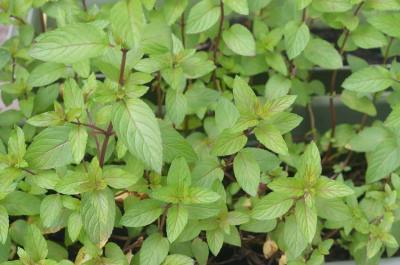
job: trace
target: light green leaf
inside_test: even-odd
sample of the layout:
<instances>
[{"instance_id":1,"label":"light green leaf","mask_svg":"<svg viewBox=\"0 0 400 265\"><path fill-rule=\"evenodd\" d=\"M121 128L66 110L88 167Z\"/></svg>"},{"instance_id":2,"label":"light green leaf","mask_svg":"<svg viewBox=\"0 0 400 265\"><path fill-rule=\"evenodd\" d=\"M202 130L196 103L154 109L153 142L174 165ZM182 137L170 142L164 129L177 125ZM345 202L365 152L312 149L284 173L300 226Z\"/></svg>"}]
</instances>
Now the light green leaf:
<instances>
[{"instance_id":1,"label":"light green leaf","mask_svg":"<svg viewBox=\"0 0 400 265\"><path fill-rule=\"evenodd\" d=\"M9 218L8 213L6 208L0 205L0 242L3 246L6 242L8 237L9 221Z\"/></svg>"},{"instance_id":2,"label":"light green leaf","mask_svg":"<svg viewBox=\"0 0 400 265\"><path fill-rule=\"evenodd\" d=\"M121 219L121 224L128 227L142 227L150 224L154 222L163 212L163 205L161 202L151 199L145 199L147 200L142 200L129 205Z\"/></svg>"},{"instance_id":3,"label":"light green leaf","mask_svg":"<svg viewBox=\"0 0 400 265\"><path fill-rule=\"evenodd\" d=\"M191 204L204 204L211 203L215 202L220 199L221 196L217 193L203 188L195 187L193 187L189 189L188 193L185 197L183 201L184 203Z\"/></svg>"},{"instance_id":4,"label":"light green leaf","mask_svg":"<svg viewBox=\"0 0 400 265\"><path fill-rule=\"evenodd\" d=\"M254 92L248 84L243 79L238 76L236 76L234 80L233 87L233 92L235 104L238 109L241 113L245 113L247 112L251 113L254 112L255 107L257 102L258 102L257 97Z\"/></svg>"},{"instance_id":5,"label":"light green leaf","mask_svg":"<svg viewBox=\"0 0 400 265\"><path fill-rule=\"evenodd\" d=\"M167 116L174 124L179 125L183 122L187 112L187 99L183 94L182 92L172 89L168 89L166 95L165 103Z\"/></svg>"},{"instance_id":6,"label":"light green leaf","mask_svg":"<svg viewBox=\"0 0 400 265\"><path fill-rule=\"evenodd\" d=\"M103 177L104 179L110 187L112 187L116 189L124 189L129 187L133 185L140 179L140 174L139 176L136 172L132 172L127 169L125 171L124 169L113 166L108 166L103 169Z\"/></svg>"},{"instance_id":7,"label":"light green leaf","mask_svg":"<svg viewBox=\"0 0 400 265\"><path fill-rule=\"evenodd\" d=\"M140 0L126 0L120 1L114 5L110 12L111 27L115 36L116 36L118 42L120 41L128 47L131 48L138 46L145 21L145 19Z\"/></svg>"},{"instance_id":8,"label":"light green leaf","mask_svg":"<svg viewBox=\"0 0 400 265\"><path fill-rule=\"evenodd\" d=\"M40 208L40 217L44 226L48 228L50 228L57 225L63 217L62 215L63 213L63 206L61 196L57 194L53 194L55 195L49 195L45 197L42 201Z\"/></svg>"},{"instance_id":9,"label":"light green leaf","mask_svg":"<svg viewBox=\"0 0 400 265\"><path fill-rule=\"evenodd\" d=\"M125 143L132 154L141 159L150 167L157 172L161 172L162 162L162 146L160 129L154 114L147 104L141 100L136 98L131 98L118 103L114 108L112 122L118 137Z\"/></svg>"},{"instance_id":10,"label":"light green leaf","mask_svg":"<svg viewBox=\"0 0 400 265\"><path fill-rule=\"evenodd\" d=\"M245 27L239 24L235 24L228 29L224 31L222 36L225 43L231 50L237 54L244 56L255 56L256 54L255 40L251 32Z\"/></svg>"},{"instance_id":11,"label":"light green leaf","mask_svg":"<svg viewBox=\"0 0 400 265\"><path fill-rule=\"evenodd\" d=\"M82 219L79 213L77 212L72 212L68 219L68 226L67 224L68 230L68 235L70 239L72 242L76 241L79 236L80 233L82 228Z\"/></svg>"},{"instance_id":12,"label":"light green leaf","mask_svg":"<svg viewBox=\"0 0 400 265\"><path fill-rule=\"evenodd\" d=\"M351 37L355 44L359 47L363 49L379 48L384 46L387 45L387 40L386 38L381 32L370 26L359 26L356 30L351 33Z\"/></svg>"},{"instance_id":13,"label":"light green leaf","mask_svg":"<svg viewBox=\"0 0 400 265\"><path fill-rule=\"evenodd\" d=\"M194 260L187 256L182 255L178 254L168 255L163 264L164 265L194 265Z\"/></svg>"},{"instance_id":14,"label":"light green leaf","mask_svg":"<svg viewBox=\"0 0 400 265\"><path fill-rule=\"evenodd\" d=\"M321 160L320 155L318 148L314 142L311 142L306 148L306 149L300 161L297 170L298 168L298 174L305 180L306 184L312 186L317 180L320 176L322 172Z\"/></svg>"},{"instance_id":15,"label":"light green leaf","mask_svg":"<svg viewBox=\"0 0 400 265\"><path fill-rule=\"evenodd\" d=\"M369 66L358 71L354 73L349 77L345 79L344 83L341 85L346 89L352 91L366 93L371 93L381 91L386 89L391 86L394 82L391 77L390 71L389 71L381 66Z\"/></svg>"},{"instance_id":16,"label":"light green leaf","mask_svg":"<svg viewBox=\"0 0 400 265\"><path fill-rule=\"evenodd\" d=\"M368 16L367 17L367 21L374 27L380 31L392 37L399 38L400 38L400 14L396 12L388 12L382 13L384 12L380 13L374 13L374 15Z\"/></svg>"},{"instance_id":17,"label":"light green leaf","mask_svg":"<svg viewBox=\"0 0 400 265\"><path fill-rule=\"evenodd\" d=\"M230 8L237 13L243 15L247 15L249 14L249 10L247 0L224 0L223 2Z\"/></svg>"},{"instance_id":18,"label":"light green leaf","mask_svg":"<svg viewBox=\"0 0 400 265\"><path fill-rule=\"evenodd\" d=\"M8 141L8 153L12 158L18 167L19 166L24 164L24 163L23 159L26 152L26 148L24 132L21 128L17 126L11 133L9 138Z\"/></svg>"},{"instance_id":19,"label":"light green leaf","mask_svg":"<svg viewBox=\"0 0 400 265\"><path fill-rule=\"evenodd\" d=\"M6 208L8 213L10 216L27 215L38 215L40 212L40 206L41 202L39 198L31 194L20 191L13 191L6 196L2 201L2 205Z\"/></svg>"},{"instance_id":20,"label":"light green leaf","mask_svg":"<svg viewBox=\"0 0 400 265\"><path fill-rule=\"evenodd\" d=\"M324 177L322 177L318 179L318 180L315 187L317 196L320 197L328 199L333 199L335 198L348 196L353 194L354 192L352 189L345 184L340 182L336 180L332 180L328 178Z\"/></svg>"},{"instance_id":21,"label":"light green leaf","mask_svg":"<svg viewBox=\"0 0 400 265\"><path fill-rule=\"evenodd\" d=\"M103 189L105 190L100 190L82 194L81 208L80 211L83 224L83 228L90 239L93 243L96 243L102 246L106 243L111 234L114 227L115 213L116 210L115 207L114 197L110 189Z\"/></svg>"},{"instance_id":22,"label":"light green leaf","mask_svg":"<svg viewBox=\"0 0 400 265\"><path fill-rule=\"evenodd\" d=\"M151 235L144 241L140 251L140 260L141 264L152 265L160 265L164 260L167 257L169 249L169 243L167 239L162 237L159 233L155 233Z\"/></svg>"},{"instance_id":23,"label":"light green leaf","mask_svg":"<svg viewBox=\"0 0 400 265\"><path fill-rule=\"evenodd\" d=\"M264 145L266 147L274 152L279 153L277 154L287 155L288 153L288 149L285 141L282 136L280 131L278 129L271 125L267 124L262 124L264 125L257 126L254 130L255 135L258 141Z\"/></svg>"},{"instance_id":24,"label":"light green leaf","mask_svg":"<svg viewBox=\"0 0 400 265\"><path fill-rule=\"evenodd\" d=\"M69 134L69 140L71 144L72 153L74 162L78 164L81 162L85 154L86 146L88 138L88 134L86 130L83 126L74 126L76 127L72 128Z\"/></svg>"},{"instance_id":25,"label":"light green leaf","mask_svg":"<svg viewBox=\"0 0 400 265\"><path fill-rule=\"evenodd\" d=\"M360 112L365 113L371 116L376 116L377 112L375 106L370 98L363 96L357 95L357 93L349 90L345 90L341 93L340 97L341 101L349 108Z\"/></svg>"},{"instance_id":26,"label":"light green leaf","mask_svg":"<svg viewBox=\"0 0 400 265\"><path fill-rule=\"evenodd\" d=\"M276 192L272 192L261 199L257 201L253 208L252 214L252 218L259 220L271 220L283 216L292 207L294 200L289 196L291 195Z\"/></svg>"},{"instance_id":27,"label":"light green leaf","mask_svg":"<svg viewBox=\"0 0 400 265\"><path fill-rule=\"evenodd\" d=\"M33 224L30 224L27 228L25 232L24 240L23 245L25 250L34 261L39 261L44 259L47 257L48 251L47 243L41 232L37 226Z\"/></svg>"},{"instance_id":28,"label":"light green leaf","mask_svg":"<svg viewBox=\"0 0 400 265\"><path fill-rule=\"evenodd\" d=\"M315 235L317 226L317 215L316 208L313 206L309 206L303 201L305 200L301 200L296 202L295 213L296 219L297 225L298 223L299 228L304 235L307 242L311 243Z\"/></svg>"},{"instance_id":29,"label":"light green leaf","mask_svg":"<svg viewBox=\"0 0 400 265\"><path fill-rule=\"evenodd\" d=\"M232 128L240 116L239 112L233 103L229 100L223 97L221 97L218 101L217 106L215 110L215 118L216 124L219 130L222 131L227 128Z\"/></svg>"},{"instance_id":30,"label":"light green leaf","mask_svg":"<svg viewBox=\"0 0 400 265\"><path fill-rule=\"evenodd\" d=\"M30 86L34 87L38 87L48 85L56 81L60 78L63 77L66 71L66 67L62 64L50 62L46 63L41 64L34 69L29 76L28 81L27 81Z\"/></svg>"},{"instance_id":31,"label":"light green leaf","mask_svg":"<svg viewBox=\"0 0 400 265\"><path fill-rule=\"evenodd\" d=\"M220 9L219 5L216 5L214 1L210 0L203 0L199 2L194 6L193 6L189 13L186 23L186 33L191 34L199 33L207 30L213 26L217 22L220 17Z\"/></svg>"},{"instance_id":32,"label":"light green leaf","mask_svg":"<svg viewBox=\"0 0 400 265\"><path fill-rule=\"evenodd\" d=\"M235 157L233 165L234 172L236 180L243 190L252 196L256 196L258 189L260 181L260 167L257 161L250 152L239 152Z\"/></svg>"},{"instance_id":33,"label":"light green leaf","mask_svg":"<svg viewBox=\"0 0 400 265\"><path fill-rule=\"evenodd\" d=\"M192 243L191 248L194 256L199 265L206 265L208 260L209 252L207 243L198 238L197 238L192 241Z\"/></svg>"},{"instance_id":34,"label":"light green leaf","mask_svg":"<svg viewBox=\"0 0 400 265\"><path fill-rule=\"evenodd\" d=\"M211 152L213 155L222 156L230 155L235 153L242 149L245 145L247 141L247 137L242 133L244 132L233 132L229 129L225 129L217 138L214 144Z\"/></svg>"},{"instance_id":35,"label":"light green leaf","mask_svg":"<svg viewBox=\"0 0 400 265\"><path fill-rule=\"evenodd\" d=\"M108 45L106 34L94 25L80 23L71 25L47 32L39 36L30 52L31 56L39 60L53 62L69 64L81 61L85 59L96 57L103 54Z\"/></svg>"},{"instance_id":36,"label":"light green leaf","mask_svg":"<svg viewBox=\"0 0 400 265\"><path fill-rule=\"evenodd\" d=\"M306 47L310 39L310 34L308 26L304 23L303 23L299 26L295 23L291 23L286 26L285 31L285 43L286 51L290 60L298 56Z\"/></svg>"},{"instance_id":37,"label":"light green leaf","mask_svg":"<svg viewBox=\"0 0 400 265\"><path fill-rule=\"evenodd\" d=\"M55 168L63 166L70 164L73 160L72 155L72 148L69 139L70 128L64 126L54 127L47 128L37 135L34 139L32 144L28 148L24 159L28 162L30 168L44 169L48 169Z\"/></svg>"},{"instance_id":38,"label":"light green leaf","mask_svg":"<svg viewBox=\"0 0 400 265\"><path fill-rule=\"evenodd\" d=\"M325 12L329 13L334 12L344 12L349 10L352 8L352 4L350 0L314 0L312 3L312 7L318 11L321 12Z\"/></svg>"},{"instance_id":39,"label":"light green leaf","mask_svg":"<svg viewBox=\"0 0 400 265\"><path fill-rule=\"evenodd\" d=\"M207 230L206 233L207 242L210 250L214 255L215 256L217 256L221 249L223 245L224 239L224 233L220 229L216 229L214 230Z\"/></svg>"},{"instance_id":40,"label":"light green leaf","mask_svg":"<svg viewBox=\"0 0 400 265\"><path fill-rule=\"evenodd\" d=\"M166 1L163 7L164 18L165 17L169 26L170 25L171 25L181 16L188 4L188 0L168 0L170 1Z\"/></svg>"},{"instance_id":41,"label":"light green leaf","mask_svg":"<svg viewBox=\"0 0 400 265\"><path fill-rule=\"evenodd\" d=\"M368 166L366 174L366 179L367 183L371 183L379 180L387 176L397 169L400 165L400 150L397 141L392 138L387 139L377 146L376 150L372 152L367 154L367 160Z\"/></svg>"},{"instance_id":42,"label":"light green leaf","mask_svg":"<svg viewBox=\"0 0 400 265\"><path fill-rule=\"evenodd\" d=\"M174 242L184 229L188 221L188 211L181 205L175 205L168 209L166 227L167 235L168 239L171 243Z\"/></svg>"},{"instance_id":43,"label":"light green leaf","mask_svg":"<svg viewBox=\"0 0 400 265\"><path fill-rule=\"evenodd\" d=\"M285 246L285 250L294 258L300 256L303 251L304 251L308 244L306 239L301 231L299 226L294 216L293 215L285 219L283 238Z\"/></svg>"},{"instance_id":44,"label":"light green leaf","mask_svg":"<svg viewBox=\"0 0 400 265\"><path fill-rule=\"evenodd\" d=\"M304 51L304 56L311 62L321 67L329 69L337 69L343 66L341 57L339 53L333 46L333 45L326 41L321 39L312 39L308 44Z\"/></svg>"},{"instance_id":45,"label":"light green leaf","mask_svg":"<svg viewBox=\"0 0 400 265\"><path fill-rule=\"evenodd\" d=\"M183 192L185 188L185 187L189 187L191 183L191 175L189 167L185 159L186 158L181 157L180 158L174 159L172 162L168 172L167 180L167 184L178 188L178 191Z\"/></svg>"}]
</instances>

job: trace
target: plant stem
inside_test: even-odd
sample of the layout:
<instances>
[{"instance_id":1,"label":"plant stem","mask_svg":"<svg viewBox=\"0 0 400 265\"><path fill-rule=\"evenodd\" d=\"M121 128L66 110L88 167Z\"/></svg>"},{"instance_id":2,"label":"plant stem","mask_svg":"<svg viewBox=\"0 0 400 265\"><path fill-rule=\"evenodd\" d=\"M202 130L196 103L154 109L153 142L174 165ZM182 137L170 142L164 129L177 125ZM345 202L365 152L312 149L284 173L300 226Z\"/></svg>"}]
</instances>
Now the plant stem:
<instances>
[{"instance_id":1,"label":"plant stem","mask_svg":"<svg viewBox=\"0 0 400 265\"><path fill-rule=\"evenodd\" d=\"M309 113L310 125L312 137L313 140L316 140L317 138L317 133L315 121L315 117L314 112L312 108L311 102L307 105L308 115Z\"/></svg>"},{"instance_id":2,"label":"plant stem","mask_svg":"<svg viewBox=\"0 0 400 265\"><path fill-rule=\"evenodd\" d=\"M46 32L46 23L45 16L42 10L43 9L39 9L40 21L41 31L42 33Z\"/></svg>"},{"instance_id":3,"label":"plant stem","mask_svg":"<svg viewBox=\"0 0 400 265\"><path fill-rule=\"evenodd\" d=\"M113 126L111 122L111 120L108 125L104 140L101 148L99 160L100 167L104 167L105 157L108 145L110 138L113 134ZM126 61L128 49L122 48L121 51L122 53L122 57L120 66L119 85L122 87L125 83L125 76L124 78L125 72Z\"/></svg>"},{"instance_id":4,"label":"plant stem","mask_svg":"<svg viewBox=\"0 0 400 265\"><path fill-rule=\"evenodd\" d=\"M93 129L92 128L91 133L95 140L97 153L98 157L100 156L100 143L98 138L97 135ZM91 115L89 111L90 110L86 110L87 115L89 122L90 125L93 126L94 126L94 123Z\"/></svg>"},{"instance_id":5,"label":"plant stem","mask_svg":"<svg viewBox=\"0 0 400 265\"><path fill-rule=\"evenodd\" d=\"M18 16L12 15L10 15L10 17L20 22L21 24L26 25L27 24L24 19Z\"/></svg>"},{"instance_id":6,"label":"plant stem","mask_svg":"<svg viewBox=\"0 0 400 265\"><path fill-rule=\"evenodd\" d=\"M157 117L162 118L163 114L162 104L163 102L163 97L161 87L161 75L159 71L157 74L157 80L155 86L157 101Z\"/></svg>"},{"instance_id":7,"label":"plant stem","mask_svg":"<svg viewBox=\"0 0 400 265\"><path fill-rule=\"evenodd\" d=\"M186 45L185 27L185 16L184 11L181 16L180 21L181 36L183 47L187 46Z\"/></svg>"},{"instance_id":8,"label":"plant stem","mask_svg":"<svg viewBox=\"0 0 400 265\"><path fill-rule=\"evenodd\" d=\"M86 0L82 0L82 6L84 11L87 12L88 8L86 2Z\"/></svg>"},{"instance_id":9,"label":"plant stem","mask_svg":"<svg viewBox=\"0 0 400 265\"><path fill-rule=\"evenodd\" d=\"M107 134L107 131L92 124L83 123L79 121L75 122L76 121L71 121L71 123L79 126L84 126L90 128L99 132L105 135Z\"/></svg>"},{"instance_id":10,"label":"plant stem","mask_svg":"<svg viewBox=\"0 0 400 265\"><path fill-rule=\"evenodd\" d=\"M330 114L331 124L331 134L330 136L331 140L328 147L327 154L329 154L332 147L332 140L335 136L336 130L336 112L334 103L334 99L336 94L337 72L338 73L337 69L335 69L332 74L330 84L329 110ZM350 31L346 28L344 30L344 38L339 50L339 53L342 58L350 35ZM364 3L365 2L361 2L357 7L353 14L354 16L358 15Z\"/></svg>"},{"instance_id":11,"label":"plant stem","mask_svg":"<svg viewBox=\"0 0 400 265\"><path fill-rule=\"evenodd\" d=\"M11 78L11 82L14 83L15 83L16 79L15 77L16 65L16 60L14 56L12 59L12 63Z\"/></svg>"},{"instance_id":12,"label":"plant stem","mask_svg":"<svg viewBox=\"0 0 400 265\"><path fill-rule=\"evenodd\" d=\"M168 210L171 206L171 204L167 204L169 205L166 205L162 215L161 220L159 224L159 229L160 233L164 234L163 233L163 232L166 220L166 217Z\"/></svg>"},{"instance_id":13,"label":"plant stem","mask_svg":"<svg viewBox=\"0 0 400 265\"><path fill-rule=\"evenodd\" d=\"M220 17L218 31L213 47L213 61L216 66L217 64L217 55L219 46L221 39L224 21L224 4L222 0L220 2ZM216 73L216 68L213 73L212 78L215 87L217 87L219 91L220 90L220 86L218 85Z\"/></svg>"}]
</instances>

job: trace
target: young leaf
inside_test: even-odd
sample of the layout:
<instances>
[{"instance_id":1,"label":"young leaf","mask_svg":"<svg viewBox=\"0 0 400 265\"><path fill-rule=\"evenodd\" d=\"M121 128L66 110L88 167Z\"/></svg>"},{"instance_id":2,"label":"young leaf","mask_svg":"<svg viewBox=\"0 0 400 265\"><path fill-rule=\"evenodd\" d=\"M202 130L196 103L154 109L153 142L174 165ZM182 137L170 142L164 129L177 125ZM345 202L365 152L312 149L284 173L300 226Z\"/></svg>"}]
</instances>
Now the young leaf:
<instances>
[{"instance_id":1,"label":"young leaf","mask_svg":"<svg viewBox=\"0 0 400 265\"><path fill-rule=\"evenodd\" d=\"M220 229L217 229L213 230L207 230L206 233L207 242L210 250L213 254L215 256L217 256L221 249L224 241L224 233Z\"/></svg>"},{"instance_id":2,"label":"young leaf","mask_svg":"<svg viewBox=\"0 0 400 265\"><path fill-rule=\"evenodd\" d=\"M283 155L287 155L288 153L288 149L286 143L281 134L280 131L273 126L268 124L264 124L264 125L257 126L254 130L255 135L258 141L262 143L264 146L273 151L279 154Z\"/></svg>"},{"instance_id":3,"label":"young leaf","mask_svg":"<svg viewBox=\"0 0 400 265\"><path fill-rule=\"evenodd\" d=\"M260 168L256 160L251 153L247 152L239 152L235 157L233 165L235 177L238 183L242 188L246 192L252 196L256 196L260 180Z\"/></svg>"},{"instance_id":4,"label":"young leaf","mask_svg":"<svg viewBox=\"0 0 400 265\"><path fill-rule=\"evenodd\" d=\"M298 173L305 181L306 184L310 186L314 185L321 174L322 172L321 160L320 155L318 148L314 142L312 142L312 143L308 145L302 157L302 159L298 166Z\"/></svg>"},{"instance_id":5,"label":"young leaf","mask_svg":"<svg viewBox=\"0 0 400 265\"><path fill-rule=\"evenodd\" d=\"M190 186L191 182L191 175L189 167L185 159L186 158L181 157L172 161L170 168L168 172L167 180L167 184L173 186L178 187L178 191L183 192L185 188L186 187Z\"/></svg>"},{"instance_id":6,"label":"young leaf","mask_svg":"<svg viewBox=\"0 0 400 265\"><path fill-rule=\"evenodd\" d=\"M80 233L82 228L82 219L79 213L75 212L73 212L68 219L68 226L67 224L68 230L68 235L70 239L72 242L76 241L79 236Z\"/></svg>"},{"instance_id":7,"label":"young leaf","mask_svg":"<svg viewBox=\"0 0 400 265\"><path fill-rule=\"evenodd\" d=\"M72 153L74 162L78 164L80 163L83 158L85 154L86 147L88 136L88 134L86 130L83 126L77 126L73 128L72 128L69 134L69 140L71 144Z\"/></svg>"},{"instance_id":8,"label":"young leaf","mask_svg":"<svg viewBox=\"0 0 400 265\"><path fill-rule=\"evenodd\" d=\"M96 57L103 54L108 45L106 34L96 26L89 24L77 23L44 33L37 38L33 47L30 51L30 55L35 58L44 61L69 64L81 61L85 59Z\"/></svg>"},{"instance_id":9,"label":"young leaf","mask_svg":"<svg viewBox=\"0 0 400 265\"><path fill-rule=\"evenodd\" d=\"M141 264L156 265L160 265L164 260L167 257L169 249L169 243L167 239L162 237L159 233L155 233L151 235L144 241L140 251L140 260Z\"/></svg>"},{"instance_id":10,"label":"young leaf","mask_svg":"<svg viewBox=\"0 0 400 265\"><path fill-rule=\"evenodd\" d=\"M236 76L234 80L233 87L233 92L235 104L238 109L241 113L245 113L249 112L250 113L254 112L255 107L258 100L254 92L251 88L243 79L238 76Z\"/></svg>"},{"instance_id":11,"label":"young leaf","mask_svg":"<svg viewBox=\"0 0 400 265\"><path fill-rule=\"evenodd\" d=\"M286 218L284 225L283 239L285 244L285 249L293 258L300 256L302 252L306 249L308 243L301 230L294 216L293 215Z\"/></svg>"},{"instance_id":12,"label":"young leaf","mask_svg":"<svg viewBox=\"0 0 400 265\"><path fill-rule=\"evenodd\" d=\"M322 178L319 178L316 184L316 195L319 197L329 199L333 199L335 198L348 196L353 194L354 192L351 188L344 184L336 180L332 180L328 178L324 177L320 177Z\"/></svg>"},{"instance_id":13,"label":"young leaf","mask_svg":"<svg viewBox=\"0 0 400 265\"><path fill-rule=\"evenodd\" d=\"M391 77L391 75L389 71L381 66L369 66L358 71L354 73L343 82L342 86L346 89L352 91L366 93L371 93L381 91L386 89L391 86L394 82Z\"/></svg>"},{"instance_id":14,"label":"young leaf","mask_svg":"<svg viewBox=\"0 0 400 265\"><path fill-rule=\"evenodd\" d=\"M188 212L183 205L175 205L168 209L166 227L167 235L168 239L171 243L174 242L184 229L188 221Z\"/></svg>"},{"instance_id":15,"label":"young leaf","mask_svg":"<svg viewBox=\"0 0 400 265\"><path fill-rule=\"evenodd\" d=\"M86 193L82 194L81 208L80 211L83 224L83 228L90 239L93 243L97 243L101 246L105 245L105 244L110 236L114 227L115 213L115 206L114 197L110 189L105 189Z\"/></svg>"},{"instance_id":16,"label":"young leaf","mask_svg":"<svg viewBox=\"0 0 400 265\"><path fill-rule=\"evenodd\" d=\"M253 208L252 214L252 218L259 220L269 220L274 219L280 217L286 213L292 206L294 201L291 197L286 194L279 193L275 192L272 192L260 200L256 202L255 206Z\"/></svg>"},{"instance_id":17,"label":"young leaf","mask_svg":"<svg viewBox=\"0 0 400 265\"><path fill-rule=\"evenodd\" d=\"M212 155L223 156L230 155L235 153L242 149L245 145L247 141L247 137L242 133L244 132L233 132L229 129L226 129L218 136L211 151Z\"/></svg>"},{"instance_id":18,"label":"young leaf","mask_svg":"<svg viewBox=\"0 0 400 265\"><path fill-rule=\"evenodd\" d=\"M303 201L305 200L299 200L301 201L297 201L295 209L296 223L297 223L299 228L304 235L307 242L311 243L315 235L317 226L317 215L316 208L313 206L309 206Z\"/></svg>"},{"instance_id":19,"label":"young leaf","mask_svg":"<svg viewBox=\"0 0 400 265\"><path fill-rule=\"evenodd\" d=\"M37 226L33 224L31 224L26 228L23 245L25 250L33 260L37 262L46 258L48 253L48 248L47 243L41 232Z\"/></svg>"},{"instance_id":20,"label":"young leaf","mask_svg":"<svg viewBox=\"0 0 400 265\"><path fill-rule=\"evenodd\" d=\"M132 154L143 160L146 164L157 172L161 172L162 162L162 146L160 130L156 119L153 112L148 106L148 105L141 100L136 98L131 98L118 103L114 108L112 122L118 137L125 143Z\"/></svg>"},{"instance_id":21,"label":"young leaf","mask_svg":"<svg viewBox=\"0 0 400 265\"><path fill-rule=\"evenodd\" d=\"M224 31L222 36L225 43L231 50L237 54L244 56L255 56L256 52L255 41L253 36L247 28L239 24L235 24L228 30Z\"/></svg>"},{"instance_id":22,"label":"young leaf","mask_svg":"<svg viewBox=\"0 0 400 265\"><path fill-rule=\"evenodd\" d=\"M209 252L207 243L198 238L197 238L192 241L192 245L191 248L194 256L199 265L206 265L208 260Z\"/></svg>"}]
</instances>

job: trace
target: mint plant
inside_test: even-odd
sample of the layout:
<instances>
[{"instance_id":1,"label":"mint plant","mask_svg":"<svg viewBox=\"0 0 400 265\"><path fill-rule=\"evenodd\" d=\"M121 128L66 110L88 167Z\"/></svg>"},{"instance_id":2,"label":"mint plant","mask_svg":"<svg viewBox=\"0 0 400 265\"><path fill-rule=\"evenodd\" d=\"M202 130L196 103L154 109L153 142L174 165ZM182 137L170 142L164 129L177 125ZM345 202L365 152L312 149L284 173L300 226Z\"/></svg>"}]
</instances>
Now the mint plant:
<instances>
[{"instance_id":1,"label":"mint plant","mask_svg":"<svg viewBox=\"0 0 400 265\"><path fill-rule=\"evenodd\" d=\"M399 197L400 187L400 115L399 98L400 66L396 59L400 52L400 0L131 0L104 1L68 0L0 0L0 24L13 26L14 35L0 47L1 100L7 108L0 109L0 265L7 265L178 265L258 264L319 265L344 255L361 265L375 265L382 258L398 254L400 235ZM315 101L326 98L327 107L318 109ZM355 113L359 113L355 122L342 122ZM322 126L328 119L331 127L324 131ZM381 106L390 106L387 116ZM345 114L338 111L338 106L345 107Z\"/></svg>"}]
</instances>

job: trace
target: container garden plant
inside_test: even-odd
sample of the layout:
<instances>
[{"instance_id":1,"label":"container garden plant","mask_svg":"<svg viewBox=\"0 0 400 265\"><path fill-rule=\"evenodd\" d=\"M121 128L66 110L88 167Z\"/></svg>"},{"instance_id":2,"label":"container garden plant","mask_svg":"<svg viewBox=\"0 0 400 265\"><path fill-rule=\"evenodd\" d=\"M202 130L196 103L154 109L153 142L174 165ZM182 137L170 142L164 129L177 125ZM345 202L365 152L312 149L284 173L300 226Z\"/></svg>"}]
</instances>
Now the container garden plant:
<instances>
[{"instance_id":1,"label":"container garden plant","mask_svg":"<svg viewBox=\"0 0 400 265\"><path fill-rule=\"evenodd\" d=\"M396 60L399 49L400 2L396 0L163 0L122 0L96 5L84 0L0 0L0 22L15 26L15 33L0 49L1 100L7 105L18 100L19 109L0 111L0 264L87 265L107 264L124 265L259 264L317 265L340 260L353 260L356 264L379 265L381 258L394 263L399 249L400 231L399 200L396 193L400 190L399 89L400 67ZM39 23L31 23L37 16Z\"/></svg>"}]
</instances>

